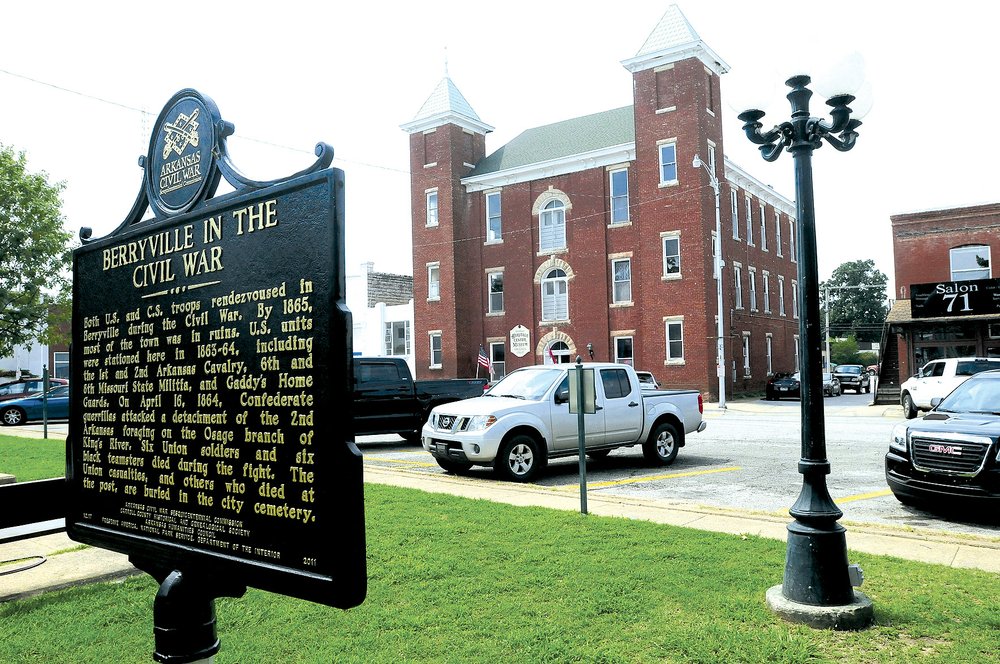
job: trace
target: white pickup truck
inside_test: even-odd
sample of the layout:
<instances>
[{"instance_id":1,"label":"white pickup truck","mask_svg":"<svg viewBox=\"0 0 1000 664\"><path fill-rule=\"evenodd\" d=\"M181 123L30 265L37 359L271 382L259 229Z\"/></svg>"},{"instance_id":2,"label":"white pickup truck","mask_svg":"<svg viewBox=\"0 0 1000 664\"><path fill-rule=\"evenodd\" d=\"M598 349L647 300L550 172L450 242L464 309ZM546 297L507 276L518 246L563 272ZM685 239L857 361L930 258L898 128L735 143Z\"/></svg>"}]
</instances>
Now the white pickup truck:
<instances>
[{"instance_id":1,"label":"white pickup truck","mask_svg":"<svg viewBox=\"0 0 1000 664\"><path fill-rule=\"evenodd\" d=\"M972 375L987 370L1000 368L1000 358L961 357L940 359L929 362L922 367L916 375L906 380L901 386L900 403L907 419L914 419L920 410L929 410L933 407L932 400L936 398L943 398Z\"/></svg>"},{"instance_id":2,"label":"white pickup truck","mask_svg":"<svg viewBox=\"0 0 1000 664\"><path fill-rule=\"evenodd\" d=\"M463 473L475 465L492 466L499 475L510 480L525 482L533 479L551 458L578 455L578 414L571 413L568 405L570 373L575 364L531 366L514 371L492 386L484 395L435 407L422 430L422 445L445 471ZM694 390L644 391L632 366L610 363L585 363L583 368L595 371L596 413L585 415L586 446L587 456L603 459L614 448L641 444L646 460L661 465L672 464L688 433L704 431L702 395Z\"/></svg>"}]
</instances>

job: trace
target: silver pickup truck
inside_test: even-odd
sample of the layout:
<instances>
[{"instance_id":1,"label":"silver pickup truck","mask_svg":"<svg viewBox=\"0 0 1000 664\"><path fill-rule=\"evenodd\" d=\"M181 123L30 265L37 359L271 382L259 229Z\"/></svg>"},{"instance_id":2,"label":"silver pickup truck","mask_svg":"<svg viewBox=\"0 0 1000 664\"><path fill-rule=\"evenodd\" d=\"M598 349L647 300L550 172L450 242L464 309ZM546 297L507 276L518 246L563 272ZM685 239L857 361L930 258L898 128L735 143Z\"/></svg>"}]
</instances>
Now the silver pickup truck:
<instances>
[{"instance_id":1,"label":"silver pickup truck","mask_svg":"<svg viewBox=\"0 0 1000 664\"><path fill-rule=\"evenodd\" d=\"M519 369L507 375L482 396L435 407L421 433L422 445L445 471L463 473L475 465L492 466L499 475L510 480L525 482L534 478L551 458L578 455L578 416L569 410L569 383L574 364L533 366ZM616 448L641 444L646 460L659 465L672 464L688 433L704 431L702 395L694 390L642 391L637 375L631 366L611 363L585 363L583 368L595 371L596 412L585 416L586 446L587 456L600 459Z\"/></svg>"}]
</instances>

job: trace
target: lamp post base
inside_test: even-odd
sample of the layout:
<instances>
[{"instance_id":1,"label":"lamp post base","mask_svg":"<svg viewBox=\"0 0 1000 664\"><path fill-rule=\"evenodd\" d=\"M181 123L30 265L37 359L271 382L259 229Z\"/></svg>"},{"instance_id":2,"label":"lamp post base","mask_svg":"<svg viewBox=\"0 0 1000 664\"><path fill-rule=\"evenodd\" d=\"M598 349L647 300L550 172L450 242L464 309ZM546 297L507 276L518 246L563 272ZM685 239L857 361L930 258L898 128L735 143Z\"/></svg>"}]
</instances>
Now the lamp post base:
<instances>
[{"instance_id":1,"label":"lamp post base","mask_svg":"<svg viewBox=\"0 0 1000 664\"><path fill-rule=\"evenodd\" d=\"M861 630L869 627L873 619L873 602L861 591L853 591L854 599L851 603L837 606L817 606L800 603L788 599L783 595L782 584L767 589L766 600L769 608L784 620L820 629L849 630Z\"/></svg>"}]
</instances>

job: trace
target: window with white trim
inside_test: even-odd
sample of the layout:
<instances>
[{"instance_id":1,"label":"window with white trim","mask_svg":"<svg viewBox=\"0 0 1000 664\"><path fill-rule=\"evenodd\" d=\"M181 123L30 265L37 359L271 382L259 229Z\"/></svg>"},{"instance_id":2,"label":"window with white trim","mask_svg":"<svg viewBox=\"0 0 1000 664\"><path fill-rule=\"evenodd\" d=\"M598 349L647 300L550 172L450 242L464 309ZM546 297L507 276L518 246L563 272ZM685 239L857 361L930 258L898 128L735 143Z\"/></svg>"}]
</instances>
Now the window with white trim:
<instances>
[{"instance_id":1,"label":"window with white trim","mask_svg":"<svg viewBox=\"0 0 1000 664\"><path fill-rule=\"evenodd\" d=\"M410 354L410 326L409 321L386 322L384 328L384 354L387 356L405 356Z\"/></svg>"},{"instance_id":2,"label":"window with white trim","mask_svg":"<svg viewBox=\"0 0 1000 664\"><path fill-rule=\"evenodd\" d=\"M440 300L440 262L433 262L426 265L427 271L428 293L428 300Z\"/></svg>"},{"instance_id":3,"label":"window with white trim","mask_svg":"<svg viewBox=\"0 0 1000 664\"><path fill-rule=\"evenodd\" d=\"M986 279L991 279L991 251L988 245L969 245L950 249L950 268L952 281L960 281Z\"/></svg>"},{"instance_id":4,"label":"window with white trim","mask_svg":"<svg viewBox=\"0 0 1000 664\"><path fill-rule=\"evenodd\" d=\"M614 338L615 358L615 362L634 366L634 359L633 336L621 336Z\"/></svg>"},{"instance_id":5,"label":"window with white trim","mask_svg":"<svg viewBox=\"0 0 1000 664\"><path fill-rule=\"evenodd\" d=\"M749 289L750 311L757 311L757 298L756 277L757 273L755 267L749 267Z\"/></svg>"},{"instance_id":6,"label":"window with white trim","mask_svg":"<svg viewBox=\"0 0 1000 664\"><path fill-rule=\"evenodd\" d=\"M792 304L793 318L799 318L798 302L797 293L797 284L793 280L792 285L792 294L791 292Z\"/></svg>"},{"instance_id":7,"label":"window with white trim","mask_svg":"<svg viewBox=\"0 0 1000 664\"><path fill-rule=\"evenodd\" d=\"M504 310L504 275L503 271L494 271L488 273L489 296L488 307L489 313L502 313Z\"/></svg>"},{"instance_id":8,"label":"window with white trim","mask_svg":"<svg viewBox=\"0 0 1000 664\"><path fill-rule=\"evenodd\" d=\"M631 280L631 258L613 259L611 264L613 283L613 302L616 304L630 303L632 301Z\"/></svg>"},{"instance_id":9,"label":"window with white trim","mask_svg":"<svg viewBox=\"0 0 1000 664\"><path fill-rule=\"evenodd\" d=\"M766 347L766 365L767 375L769 376L773 374L772 356L772 333L766 333L765 339Z\"/></svg>"},{"instance_id":10,"label":"window with white trim","mask_svg":"<svg viewBox=\"0 0 1000 664\"><path fill-rule=\"evenodd\" d=\"M489 349L492 371L492 379L496 380L506 375L505 368L505 342L501 341L499 342L490 342Z\"/></svg>"},{"instance_id":11,"label":"window with white trim","mask_svg":"<svg viewBox=\"0 0 1000 664\"><path fill-rule=\"evenodd\" d=\"M714 176L716 173L716 148L714 144L709 141L707 146L708 158L708 164L709 170Z\"/></svg>"},{"instance_id":12,"label":"window with white trim","mask_svg":"<svg viewBox=\"0 0 1000 664\"><path fill-rule=\"evenodd\" d=\"M438 192L436 188L426 191L426 226L430 227L434 226L438 226L439 222L438 213Z\"/></svg>"},{"instance_id":13,"label":"window with white trim","mask_svg":"<svg viewBox=\"0 0 1000 664\"><path fill-rule=\"evenodd\" d=\"M760 243L762 251L768 251L766 228L766 208L764 203L760 203L759 209L760 215Z\"/></svg>"},{"instance_id":14,"label":"window with white trim","mask_svg":"<svg viewBox=\"0 0 1000 664\"><path fill-rule=\"evenodd\" d=\"M732 226L732 235L733 239L738 240L740 239L739 228L739 219L738 190L734 188L731 188L730 195Z\"/></svg>"},{"instance_id":15,"label":"window with white trim","mask_svg":"<svg viewBox=\"0 0 1000 664\"><path fill-rule=\"evenodd\" d=\"M666 359L666 364L682 364L684 360L683 333L683 316L665 317Z\"/></svg>"},{"instance_id":16,"label":"window with white trim","mask_svg":"<svg viewBox=\"0 0 1000 664\"><path fill-rule=\"evenodd\" d=\"M754 245L753 232L752 207L751 197L745 197L746 229L747 245Z\"/></svg>"},{"instance_id":17,"label":"window with white trim","mask_svg":"<svg viewBox=\"0 0 1000 664\"><path fill-rule=\"evenodd\" d=\"M539 216L540 232L539 231L540 252L562 249L566 248L565 205L561 200L554 199L546 203Z\"/></svg>"},{"instance_id":18,"label":"window with white trim","mask_svg":"<svg viewBox=\"0 0 1000 664\"><path fill-rule=\"evenodd\" d=\"M800 371L799 339L799 335L795 334L797 335L793 335L794 355L794 365L795 371Z\"/></svg>"},{"instance_id":19,"label":"window with white trim","mask_svg":"<svg viewBox=\"0 0 1000 664\"><path fill-rule=\"evenodd\" d=\"M676 143L672 142L663 142L658 145L660 176L660 186L674 184L678 181L677 172Z\"/></svg>"},{"instance_id":20,"label":"window with white trim","mask_svg":"<svg viewBox=\"0 0 1000 664\"><path fill-rule=\"evenodd\" d=\"M795 229L795 220L790 217L789 220L789 253L791 262L796 263L797 260Z\"/></svg>"},{"instance_id":21,"label":"window with white trim","mask_svg":"<svg viewBox=\"0 0 1000 664\"><path fill-rule=\"evenodd\" d=\"M779 290L778 294L779 304L779 316L786 316L785 300L784 287L784 276L780 275L778 277L778 286Z\"/></svg>"},{"instance_id":22,"label":"window with white trim","mask_svg":"<svg viewBox=\"0 0 1000 664\"><path fill-rule=\"evenodd\" d=\"M743 309L742 265L739 263L734 262L733 267L735 290L735 309Z\"/></svg>"},{"instance_id":23,"label":"window with white trim","mask_svg":"<svg viewBox=\"0 0 1000 664\"><path fill-rule=\"evenodd\" d=\"M70 378L70 363L69 352L63 351L58 351L53 353L53 368L52 377L68 379Z\"/></svg>"},{"instance_id":24,"label":"window with white trim","mask_svg":"<svg viewBox=\"0 0 1000 664\"><path fill-rule=\"evenodd\" d=\"M442 364L442 335L440 331L432 331L428 332L430 348L430 369L441 368Z\"/></svg>"},{"instance_id":25,"label":"window with white trim","mask_svg":"<svg viewBox=\"0 0 1000 664\"><path fill-rule=\"evenodd\" d=\"M619 223L624 223L629 221L629 200L628 177L628 169L617 169L609 172L610 206L612 224Z\"/></svg>"},{"instance_id":26,"label":"window with white trim","mask_svg":"<svg viewBox=\"0 0 1000 664\"><path fill-rule=\"evenodd\" d=\"M778 257L782 257L782 243L781 220L780 212L775 209L775 227L776 249L776 253Z\"/></svg>"},{"instance_id":27,"label":"window with white trim","mask_svg":"<svg viewBox=\"0 0 1000 664\"><path fill-rule=\"evenodd\" d=\"M771 313L770 302L770 285L769 272L765 270L762 272L763 302L763 311L766 313Z\"/></svg>"},{"instance_id":28,"label":"window with white trim","mask_svg":"<svg viewBox=\"0 0 1000 664\"><path fill-rule=\"evenodd\" d=\"M681 277L680 247L680 231L661 232L663 256L663 277L666 279L675 279Z\"/></svg>"},{"instance_id":29,"label":"window with white trim","mask_svg":"<svg viewBox=\"0 0 1000 664\"><path fill-rule=\"evenodd\" d=\"M744 378L751 378L750 351L750 332L744 330L742 338L743 362Z\"/></svg>"},{"instance_id":30,"label":"window with white trim","mask_svg":"<svg viewBox=\"0 0 1000 664\"><path fill-rule=\"evenodd\" d=\"M566 272L558 268L549 271L541 281L542 307L542 321L568 320L568 278Z\"/></svg>"},{"instance_id":31,"label":"window with white trim","mask_svg":"<svg viewBox=\"0 0 1000 664\"><path fill-rule=\"evenodd\" d=\"M502 237L501 210L501 195L499 191L486 194L486 242L496 242L500 241Z\"/></svg>"}]
</instances>

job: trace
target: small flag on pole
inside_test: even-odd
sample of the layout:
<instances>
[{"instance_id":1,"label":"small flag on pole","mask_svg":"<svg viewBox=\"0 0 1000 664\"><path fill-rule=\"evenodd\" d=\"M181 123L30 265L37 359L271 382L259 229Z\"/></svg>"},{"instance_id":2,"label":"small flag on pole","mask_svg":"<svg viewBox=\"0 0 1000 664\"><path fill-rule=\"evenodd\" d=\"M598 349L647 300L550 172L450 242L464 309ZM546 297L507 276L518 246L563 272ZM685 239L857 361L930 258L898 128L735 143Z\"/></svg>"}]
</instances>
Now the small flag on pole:
<instances>
[{"instance_id":1,"label":"small flag on pole","mask_svg":"<svg viewBox=\"0 0 1000 664\"><path fill-rule=\"evenodd\" d=\"M491 364L490 360L485 351L481 345L479 352L478 359L478 365L484 367L487 372L491 372Z\"/></svg>"}]
</instances>

